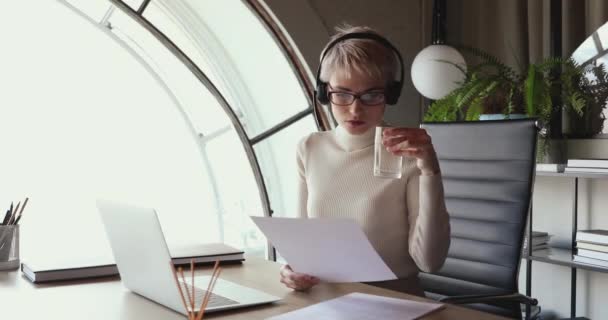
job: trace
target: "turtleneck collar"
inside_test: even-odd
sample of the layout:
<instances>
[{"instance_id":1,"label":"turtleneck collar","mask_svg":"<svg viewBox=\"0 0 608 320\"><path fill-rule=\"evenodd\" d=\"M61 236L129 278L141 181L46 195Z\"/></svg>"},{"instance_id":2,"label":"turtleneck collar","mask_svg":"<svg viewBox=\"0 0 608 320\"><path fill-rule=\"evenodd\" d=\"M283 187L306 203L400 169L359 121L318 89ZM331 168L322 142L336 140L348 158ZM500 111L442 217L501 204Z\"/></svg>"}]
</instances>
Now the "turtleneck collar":
<instances>
[{"instance_id":1,"label":"turtleneck collar","mask_svg":"<svg viewBox=\"0 0 608 320\"><path fill-rule=\"evenodd\" d=\"M359 135L354 135L350 133L342 126L337 126L335 130L336 139L339 145L345 150L349 152L360 150L364 148L368 147L374 144L375 128L376 127L372 127L365 132Z\"/></svg>"}]
</instances>

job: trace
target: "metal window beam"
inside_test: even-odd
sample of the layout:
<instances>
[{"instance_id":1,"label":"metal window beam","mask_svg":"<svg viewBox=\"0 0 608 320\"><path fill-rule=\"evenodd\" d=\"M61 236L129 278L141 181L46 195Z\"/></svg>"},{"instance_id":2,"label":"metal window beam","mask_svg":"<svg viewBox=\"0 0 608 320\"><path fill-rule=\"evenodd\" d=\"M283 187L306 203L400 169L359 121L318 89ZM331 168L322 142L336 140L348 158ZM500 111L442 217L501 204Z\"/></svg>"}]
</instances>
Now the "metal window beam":
<instances>
[{"instance_id":1,"label":"metal window beam","mask_svg":"<svg viewBox=\"0 0 608 320\"><path fill-rule=\"evenodd\" d=\"M335 124L329 113L324 111L324 106L318 104L314 96L314 87L316 84L312 82L311 76L302 60L298 58L297 50L282 30L282 28L278 23L264 2L259 0L245 0L244 3L248 4L251 10L255 12L260 20L266 28L274 37L277 44L283 48L285 55L294 71L298 76L297 78L306 94L309 104L314 106L313 113L318 129L323 130L330 130Z\"/></svg>"},{"instance_id":2,"label":"metal window beam","mask_svg":"<svg viewBox=\"0 0 608 320\"><path fill-rule=\"evenodd\" d=\"M151 1L152 0L144 0L140 5L140 6L137 11L137 14L142 15L147 7Z\"/></svg>"},{"instance_id":3,"label":"metal window beam","mask_svg":"<svg viewBox=\"0 0 608 320\"><path fill-rule=\"evenodd\" d=\"M250 140L251 145L254 145L262 141L278 132L308 115L313 113L313 109L314 108L310 107L300 112L278 124L258 135Z\"/></svg>"},{"instance_id":4,"label":"metal window beam","mask_svg":"<svg viewBox=\"0 0 608 320\"><path fill-rule=\"evenodd\" d=\"M266 187L256 155L245 131L237 116L225 98L218 89L198 66L170 39L149 21L121 0L108 0L144 28L189 69L189 70L210 92L214 97L228 116L236 131L238 136L242 143L253 171L256 182L259 190L259 194L262 204L265 216L271 216L272 212ZM269 258L274 259L272 252Z\"/></svg>"}]
</instances>

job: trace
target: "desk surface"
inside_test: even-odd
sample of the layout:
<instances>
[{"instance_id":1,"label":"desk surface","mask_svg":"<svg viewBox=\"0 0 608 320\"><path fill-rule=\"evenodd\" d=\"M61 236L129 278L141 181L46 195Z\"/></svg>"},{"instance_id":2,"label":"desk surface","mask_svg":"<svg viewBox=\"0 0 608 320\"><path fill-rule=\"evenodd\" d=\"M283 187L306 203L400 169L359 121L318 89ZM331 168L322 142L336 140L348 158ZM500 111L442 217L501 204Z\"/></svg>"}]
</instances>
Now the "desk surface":
<instances>
[{"instance_id":1,"label":"desk surface","mask_svg":"<svg viewBox=\"0 0 608 320\"><path fill-rule=\"evenodd\" d=\"M4 319L60 319L65 320L80 319L161 319L165 320L176 319L185 320L184 316L133 293L124 288L117 277L103 280L90 281L73 281L62 283L35 285L26 280L17 270L12 272L0 272L0 313ZM279 264L255 258L250 258L242 265L232 265L223 267L222 278L261 290L283 298L280 302L268 305L208 314L204 318L233 320L250 319L263 319L353 292L359 292L384 296L425 301L421 298L364 284L321 284L306 292L296 292L286 288L279 282ZM499 320L504 318L456 306L449 305L444 308L423 318L430 320L455 319L476 319ZM198 268L196 275L210 274L211 268Z\"/></svg>"}]
</instances>

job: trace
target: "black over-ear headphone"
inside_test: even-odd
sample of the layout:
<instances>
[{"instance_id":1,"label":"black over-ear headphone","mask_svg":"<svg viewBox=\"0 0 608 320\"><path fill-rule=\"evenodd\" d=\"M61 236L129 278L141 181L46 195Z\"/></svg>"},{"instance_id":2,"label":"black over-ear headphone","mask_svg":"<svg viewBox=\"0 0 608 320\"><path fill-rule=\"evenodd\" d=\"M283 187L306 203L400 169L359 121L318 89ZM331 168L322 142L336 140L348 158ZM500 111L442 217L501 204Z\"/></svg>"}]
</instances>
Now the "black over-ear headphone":
<instances>
[{"instance_id":1,"label":"black over-ear headphone","mask_svg":"<svg viewBox=\"0 0 608 320\"><path fill-rule=\"evenodd\" d=\"M385 92L386 100L386 104L393 105L397 103L402 90L404 74L404 66L402 57L398 50L385 38L375 33L359 32L352 33L348 33L335 39L328 44L322 53L316 75L316 80L315 95L317 100L322 104L329 104L328 87L328 83L320 80L321 67L324 59L328 51L338 43L350 39L368 39L373 40L383 45L394 52L399 60L400 70L400 77L399 81L391 80L387 85Z\"/></svg>"}]
</instances>

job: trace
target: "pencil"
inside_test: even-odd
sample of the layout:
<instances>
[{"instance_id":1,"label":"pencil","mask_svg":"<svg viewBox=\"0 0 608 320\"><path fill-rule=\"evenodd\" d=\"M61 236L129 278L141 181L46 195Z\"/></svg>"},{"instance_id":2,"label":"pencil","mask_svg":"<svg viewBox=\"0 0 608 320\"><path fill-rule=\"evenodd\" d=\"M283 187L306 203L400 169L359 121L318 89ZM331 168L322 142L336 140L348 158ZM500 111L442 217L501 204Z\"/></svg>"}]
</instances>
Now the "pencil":
<instances>
[{"instance_id":1,"label":"pencil","mask_svg":"<svg viewBox=\"0 0 608 320\"><path fill-rule=\"evenodd\" d=\"M194 318L195 306L195 289L194 270L194 259L191 259L190 263L191 275L192 282L191 283L191 289L192 297L191 306L191 310Z\"/></svg>"},{"instance_id":2,"label":"pencil","mask_svg":"<svg viewBox=\"0 0 608 320\"><path fill-rule=\"evenodd\" d=\"M211 297L213 291L220 274L222 270L222 268L219 268L218 267L216 276L212 279L212 282L210 287L207 293L207 298L203 306L203 312L200 317L199 320L202 319L203 316Z\"/></svg>"},{"instance_id":3,"label":"pencil","mask_svg":"<svg viewBox=\"0 0 608 320\"><path fill-rule=\"evenodd\" d=\"M182 289L181 285L180 285L176 271L172 261L170 260L169 262L174 278L175 281L179 291L181 299L185 308L187 313L188 313L188 308Z\"/></svg>"},{"instance_id":4,"label":"pencil","mask_svg":"<svg viewBox=\"0 0 608 320\"><path fill-rule=\"evenodd\" d=\"M9 220L10 220L10 210L7 210L4 218L1 224L3 225L7 225Z\"/></svg>"},{"instance_id":5,"label":"pencil","mask_svg":"<svg viewBox=\"0 0 608 320\"><path fill-rule=\"evenodd\" d=\"M16 220L21 203L20 200L17 205L11 215L11 218L9 220L8 225L10 225L14 224L15 219Z\"/></svg>"},{"instance_id":6,"label":"pencil","mask_svg":"<svg viewBox=\"0 0 608 320\"><path fill-rule=\"evenodd\" d=\"M214 283L214 279L219 275L218 271L222 271L218 268L219 264L219 260L216 260L213 270L213 272L208 284L207 290L205 293L204 298L201 304L199 313L197 316L196 320L202 320L209 299L211 295L212 289L213 291L212 283Z\"/></svg>"},{"instance_id":7,"label":"pencil","mask_svg":"<svg viewBox=\"0 0 608 320\"><path fill-rule=\"evenodd\" d=\"M19 207L21 207L21 201L19 201L18 203L17 201L17 206L15 207L15 211L13 211L13 217L11 219L12 221L16 221L14 220L17 219L17 215L19 211Z\"/></svg>"},{"instance_id":8,"label":"pencil","mask_svg":"<svg viewBox=\"0 0 608 320\"><path fill-rule=\"evenodd\" d=\"M208 298L209 300L210 294L210 288L217 271L217 263L216 263L213 270L212 274L209 280L208 286L203 299L201 303L200 309L198 313L197 318L194 320L201 320L204 315L204 313L207 303Z\"/></svg>"},{"instance_id":9,"label":"pencil","mask_svg":"<svg viewBox=\"0 0 608 320\"><path fill-rule=\"evenodd\" d=\"M8 220L7 225L10 224L11 218L12 220L13 210L13 203L12 201L10 206L9 213L9 222Z\"/></svg>"},{"instance_id":10,"label":"pencil","mask_svg":"<svg viewBox=\"0 0 608 320\"><path fill-rule=\"evenodd\" d=\"M26 206L29 199L27 196L24 202L22 207L21 205L21 209L17 214L18 207L19 209L19 204L15 210L15 213L12 220L12 225L17 225L17 224L21 218L23 212L25 207Z\"/></svg>"},{"instance_id":11,"label":"pencil","mask_svg":"<svg viewBox=\"0 0 608 320\"><path fill-rule=\"evenodd\" d=\"M187 284L186 280L184 276L183 269L184 268L180 267L178 269L179 275L180 275L185 286L185 290L187 299L188 301L188 305L191 305L191 298L189 293ZM188 310L188 306L187 308L188 318L190 320L191 318L191 311Z\"/></svg>"},{"instance_id":12,"label":"pencil","mask_svg":"<svg viewBox=\"0 0 608 320\"><path fill-rule=\"evenodd\" d=\"M20 211L19 213L20 217L24 209L28 202L29 198L27 196L24 202L23 206L22 206Z\"/></svg>"}]
</instances>

